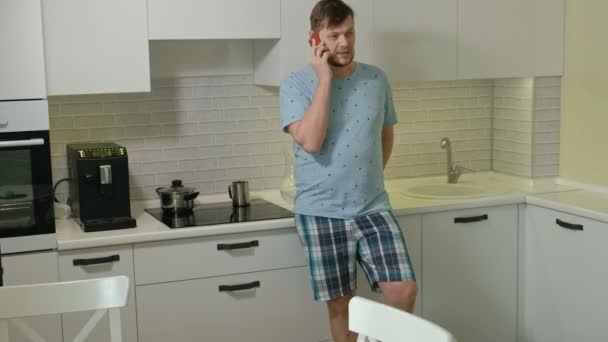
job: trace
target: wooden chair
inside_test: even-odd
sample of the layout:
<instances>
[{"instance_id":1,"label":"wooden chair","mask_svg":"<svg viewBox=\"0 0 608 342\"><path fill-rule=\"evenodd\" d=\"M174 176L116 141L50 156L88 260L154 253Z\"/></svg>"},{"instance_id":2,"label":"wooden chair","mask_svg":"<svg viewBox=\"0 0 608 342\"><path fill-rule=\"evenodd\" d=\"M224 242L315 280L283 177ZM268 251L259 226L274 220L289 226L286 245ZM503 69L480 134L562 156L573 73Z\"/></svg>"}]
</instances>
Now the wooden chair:
<instances>
[{"instance_id":1,"label":"wooden chair","mask_svg":"<svg viewBox=\"0 0 608 342\"><path fill-rule=\"evenodd\" d=\"M378 340L385 342L456 342L456 340L448 331L437 325L424 319L404 311L373 301L361 297L355 296L349 303L349 330L359 334L357 342L363 342L367 340L374 342Z\"/></svg>"},{"instance_id":2,"label":"wooden chair","mask_svg":"<svg viewBox=\"0 0 608 342\"><path fill-rule=\"evenodd\" d=\"M125 276L112 277L75 281L52 283L14 286L0 287L0 342L8 342L8 326L9 322L31 340L37 342L45 341L39 334L25 323L22 318L34 316L85 311L96 311L73 340L77 342L85 341L93 329L107 311L109 315L111 342L122 342L120 308L125 306L127 301L129 285L129 279Z\"/></svg>"}]
</instances>

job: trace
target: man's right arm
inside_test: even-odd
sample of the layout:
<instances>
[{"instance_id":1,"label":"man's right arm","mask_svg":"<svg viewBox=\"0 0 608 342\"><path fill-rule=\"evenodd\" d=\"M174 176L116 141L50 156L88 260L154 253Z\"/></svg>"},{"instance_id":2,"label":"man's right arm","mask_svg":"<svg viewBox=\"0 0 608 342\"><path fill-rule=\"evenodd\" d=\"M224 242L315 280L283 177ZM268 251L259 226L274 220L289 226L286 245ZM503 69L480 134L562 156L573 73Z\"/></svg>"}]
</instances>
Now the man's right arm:
<instances>
[{"instance_id":1,"label":"man's right arm","mask_svg":"<svg viewBox=\"0 0 608 342\"><path fill-rule=\"evenodd\" d=\"M331 97L331 89L332 71L329 65L328 60L330 53L324 42L311 47L310 58L310 63L318 79L318 83L310 105L304 114L303 119L292 123L289 127L289 132L295 140L307 153L314 154L319 152L324 142L328 126Z\"/></svg>"},{"instance_id":2,"label":"man's right arm","mask_svg":"<svg viewBox=\"0 0 608 342\"><path fill-rule=\"evenodd\" d=\"M289 127L289 131L294 139L307 153L314 154L319 152L324 142L328 126L329 118L329 111L331 96L331 79L327 80L319 80L316 90L311 103L302 120L292 123Z\"/></svg>"}]
</instances>

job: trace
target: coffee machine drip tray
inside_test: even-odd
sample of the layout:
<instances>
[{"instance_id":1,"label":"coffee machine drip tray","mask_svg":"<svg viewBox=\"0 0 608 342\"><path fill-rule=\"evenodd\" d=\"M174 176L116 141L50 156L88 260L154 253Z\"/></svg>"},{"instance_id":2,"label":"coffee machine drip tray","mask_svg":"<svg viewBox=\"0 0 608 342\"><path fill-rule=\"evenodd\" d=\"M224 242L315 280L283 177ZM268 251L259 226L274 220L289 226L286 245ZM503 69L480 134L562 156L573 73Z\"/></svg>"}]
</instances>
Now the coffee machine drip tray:
<instances>
[{"instance_id":1,"label":"coffee machine drip tray","mask_svg":"<svg viewBox=\"0 0 608 342\"><path fill-rule=\"evenodd\" d=\"M170 228L182 228L224 224L240 222L246 222L286 218L290 218L294 216L292 212L267 201L259 199L251 200L250 205L245 207L233 207L232 202L228 202L205 204L198 204L191 212L175 214L170 212L164 211L160 208L144 209L149 213L157 219L164 223Z\"/></svg>"}]
</instances>

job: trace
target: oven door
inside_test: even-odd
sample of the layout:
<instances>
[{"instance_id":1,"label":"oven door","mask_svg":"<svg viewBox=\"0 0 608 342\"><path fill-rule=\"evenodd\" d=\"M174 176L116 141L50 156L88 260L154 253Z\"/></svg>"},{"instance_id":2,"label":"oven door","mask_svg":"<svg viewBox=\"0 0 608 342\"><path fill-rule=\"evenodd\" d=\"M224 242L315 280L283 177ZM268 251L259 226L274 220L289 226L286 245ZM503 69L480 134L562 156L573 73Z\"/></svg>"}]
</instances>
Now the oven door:
<instances>
[{"instance_id":1,"label":"oven door","mask_svg":"<svg viewBox=\"0 0 608 342\"><path fill-rule=\"evenodd\" d=\"M23 131L21 132L12 132L0 133L0 245L3 254L56 248L55 227L53 205L52 182L49 139L49 131Z\"/></svg>"}]
</instances>

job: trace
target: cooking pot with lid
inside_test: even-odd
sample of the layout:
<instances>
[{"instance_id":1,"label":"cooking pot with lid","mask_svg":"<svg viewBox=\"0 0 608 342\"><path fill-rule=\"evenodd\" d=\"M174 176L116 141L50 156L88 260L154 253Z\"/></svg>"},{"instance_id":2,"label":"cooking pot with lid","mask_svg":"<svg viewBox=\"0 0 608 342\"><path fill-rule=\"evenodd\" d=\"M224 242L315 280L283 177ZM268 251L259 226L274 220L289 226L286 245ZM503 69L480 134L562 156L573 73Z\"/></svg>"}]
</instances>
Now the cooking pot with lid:
<instances>
[{"instance_id":1,"label":"cooking pot with lid","mask_svg":"<svg viewBox=\"0 0 608 342\"><path fill-rule=\"evenodd\" d=\"M181 180L173 180L170 187L160 187L155 190L161 201L161 208L165 211L175 213L186 213L191 212L195 204L194 199L200 194L191 187L184 187Z\"/></svg>"}]
</instances>

